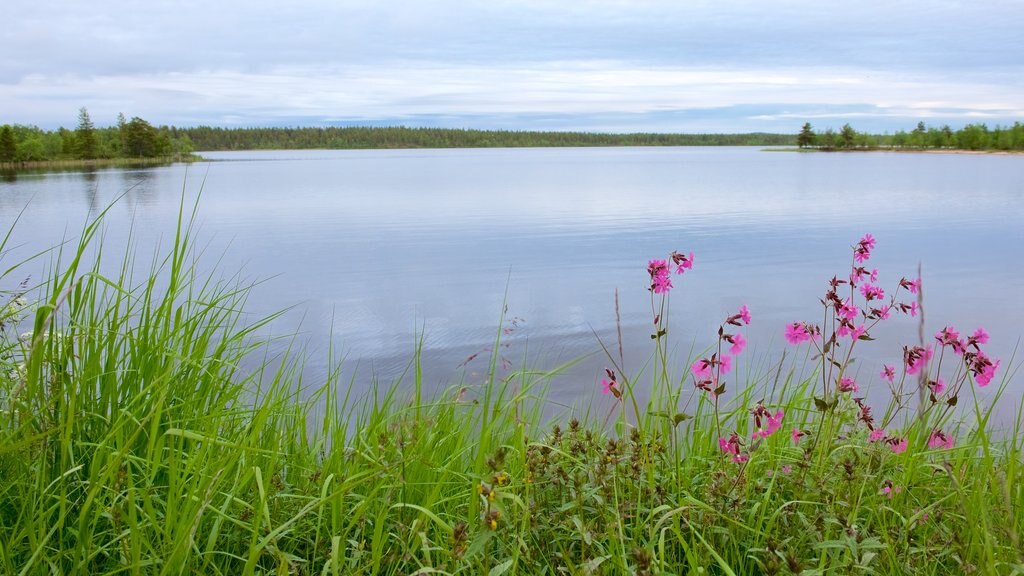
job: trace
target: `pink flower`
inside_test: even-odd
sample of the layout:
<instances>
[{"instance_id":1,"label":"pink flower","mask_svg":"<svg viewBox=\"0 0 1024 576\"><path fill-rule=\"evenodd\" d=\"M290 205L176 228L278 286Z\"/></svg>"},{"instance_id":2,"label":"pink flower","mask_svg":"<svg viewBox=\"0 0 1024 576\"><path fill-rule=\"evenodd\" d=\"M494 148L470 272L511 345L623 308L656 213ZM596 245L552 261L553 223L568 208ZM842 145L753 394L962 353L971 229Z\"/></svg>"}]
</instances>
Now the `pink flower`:
<instances>
[{"instance_id":1,"label":"pink flower","mask_svg":"<svg viewBox=\"0 0 1024 576\"><path fill-rule=\"evenodd\" d=\"M719 358L719 368L721 374L726 374L730 372L731 368L732 361L732 357L728 355L724 354Z\"/></svg>"},{"instance_id":2,"label":"pink flower","mask_svg":"<svg viewBox=\"0 0 1024 576\"><path fill-rule=\"evenodd\" d=\"M699 379L703 379L708 378L711 374L712 361L708 359L700 359L691 365L691 371L694 376Z\"/></svg>"},{"instance_id":3,"label":"pink flower","mask_svg":"<svg viewBox=\"0 0 1024 576\"><path fill-rule=\"evenodd\" d=\"M895 367L885 364L887 365L883 365L883 369L880 375L889 382L892 383L895 377Z\"/></svg>"},{"instance_id":4,"label":"pink flower","mask_svg":"<svg viewBox=\"0 0 1024 576\"><path fill-rule=\"evenodd\" d=\"M793 428L791 432L791 440L794 444L798 444L800 441L800 439L806 434L797 428Z\"/></svg>"},{"instance_id":5,"label":"pink flower","mask_svg":"<svg viewBox=\"0 0 1024 576\"><path fill-rule=\"evenodd\" d=\"M849 320L855 320L859 312L858 308L852 304L848 298L838 310L838 315Z\"/></svg>"},{"instance_id":6,"label":"pink flower","mask_svg":"<svg viewBox=\"0 0 1024 576\"><path fill-rule=\"evenodd\" d=\"M877 286L870 284L862 284L859 289L861 293L868 301L876 299L883 299L885 295L883 289Z\"/></svg>"},{"instance_id":7,"label":"pink flower","mask_svg":"<svg viewBox=\"0 0 1024 576\"><path fill-rule=\"evenodd\" d=\"M904 348L904 354L905 358L906 374L911 375L917 374L927 363L931 358L933 354L931 346L923 347L918 346L911 348Z\"/></svg>"},{"instance_id":8,"label":"pink flower","mask_svg":"<svg viewBox=\"0 0 1024 576\"><path fill-rule=\"evenodd\" d=\"M1000 364L1000 360L993 361L980 351L966 354L964 359L968 369L975 375L975 380L979 387L984 387L988 385L994 377L997 370Z\"/></svg>"},{"instance_id":9,"label":"pink flower","mask_svg":"<svg viewBox=\"0 0 1024 576\"><path fill-rule=\"evenodd\" d=\"M663 294L668 292L672 287L671 279L669 275L669 269L667 261L663 260L650 260L648 264L648 272L651 278L651 288L655 294Z\"/></svg>"},{"instance_id":10,"label":"pink flower","mask_svg":"<svg viewBox=\"0 0 1024 576\"><path fill-rule=\"evenodd\" d=\"M976 381L979 387L986 387L991 382L995 375L995 373L1000 364L999 359L992 364L988 365L976 378Z\"/></svg>"},{"instance_id":11,"label":"pink flower","mask_svg":"<svg viewBox=\"0 0 1024 576\"><path fill-rule=\"evenodd\" d=\"M896 439L898 438L889 438L888 441L889 446L893 453L897 454L901 454L907 451L908 445L908 440L905 438Z\"/></svg>"},{"instance_id":12,"label":"pink flower","mask_svg":"<svg viewBox=\"0 0 1024 576\"><path fill-rule=\"evenodd\" d=\"M745 324L749 324L751 321L751 316L748 308L745 304L740 307L738 314Z\"/></svg>"},{"instance_id":13,"label":"pink flower","mask_svg":"<svg viewBox=\"0 0 1024 576\"><path fill-rule=\"evenodd\" d=\"M854 249L854 258L858 263L862 263L866 261L870 258L870 253L875 245L875 240L871 234L865 234Z\"/></svg>"},{"instance_id":14,"label":"pink flower","mask_svg":"<svg viewBox=\"0 0 1024 576\"><path fill-rule=\"evenodd\" d=\"M884 437L885 433L884 429L875 429L870 431L868 441L872 443L882 440Z\"/></svg>"},{"instance_id":15,"label":"pink flower","mask_svg":"<svg viewBox=\"0 0 1024 576\"><path fill-rule=\"evenodd\" d=\"M732 452L732 446L729 439L723 437L718 440L721 451L728 453Z\"/></svg>"},{"instance_id":16,"label":"pink flower","mask_svg":"<svg viewBox=\"0 0 1024 576\"><path fill-rule=\"evenodd\" d=\"M839 392L845 393L854 392L859 392L859 388L856 383L852 378L846 377L842 377L839 382L838 387Z\"/></svg>"},{"instance_id":17,"label":"pink flower","mask_svg":"<svg viewBox=\"0 0 1024 576\"><path fill-rule=\"evenodd\" d=\"M873 268L870 275L870 280L872 283L877 282L878 276L878 268Z\"/></svg>"},{"instance_id":18,"label":"pink flower","mask_svg":"<svg viewBox=\"0 0 1024 576\"><path fill-rule=\"evenodd\" d=\"M691 251L688 256L673 251L671 258L673 262L677 265L676 274L680 275L684 273L684 271L692 269L694 260L694 253Z\"/></svg>"},{"instance_id":19,"label":"pink flower","mask_svg":"<svg viewBox=\"0 0 1024 576\"><path fill-rule=\"evenodd\" d=\"M935 430L929 438L928 445L930 449L943 448L952 449L954 446L954 439L950 436L948 436L940 430Z\"/></svg>"},{"instance_id":20,"label":"pink flower","mask_svg":"<svg viewBox=\"0 0 1024 576\"><path fill-rule=\"evenodd\" d=\"M735 356L739 355L744 349L746 345L746 341L742 334L736 334L732 336L732 345L729 350L729 353Z\"/></svg>"},{"instance_id":21,"label":"pink flower","mask_svg":"<svg viewBox=\"0 0 1024 576\"><path fill-rule=\"evenodd\" d=\"M902 491L902 487L892 485L891 481L886 480L884 485L882 489L882 493L886 495L891 499L893 495L898 494Z\"/></svg>"},{"instance_id":22,"label":"pink flower","mask_svg":"<svg viewBox=\"0 0 1024 576\"><path fill-rule=\"evenodd\" d=\"M614 383L603 378L601 382L602 386L602 394L607 395L611 393L612 389Z\"/></svg>"},{"instance_id":23,"label":"pink flower","mask_svg":"<svg viewBox=\"0 0 1024 576\"><path fill-rule=\"evenodd\" d=\"M989 335L984 328L978 328L972 335L969 339L969 343L986 344L989 339Z\"/></svg>"},{"instance_id":24,"label":"pink flower","mask_svg":"<svg viewBox=\"0 0 1024 576\"><path fill-rule=\"evenodd\" d=\"M942 378L938 378L936 381L932 381L930 384L933 394L938 395L942 394L946 388L946 384Z\"/></svg>"},{"instance_id":25,"label":"pink flower","mask_svg":"<svg viewBox=\"0 0 1024 576\"><path fill-rule=\"evenodd\" d=\"M810 336L806 328L802 323L794 322L786 326L784 337L791 344L796 345L801 343L810 339Z\"/></svg>"},{"instance_id":26,"label":"pink flower","mask_svg":"<svg viewBox=\"0 0 1024 576\"><path fill-rule=\"evenodd\" d=\"M906 278L902 278L900 282L900 287L908 289L911 294L918 294L920 288L921 282L920 278L912 281L907 280Z\"/></svg>"}]
</instances>

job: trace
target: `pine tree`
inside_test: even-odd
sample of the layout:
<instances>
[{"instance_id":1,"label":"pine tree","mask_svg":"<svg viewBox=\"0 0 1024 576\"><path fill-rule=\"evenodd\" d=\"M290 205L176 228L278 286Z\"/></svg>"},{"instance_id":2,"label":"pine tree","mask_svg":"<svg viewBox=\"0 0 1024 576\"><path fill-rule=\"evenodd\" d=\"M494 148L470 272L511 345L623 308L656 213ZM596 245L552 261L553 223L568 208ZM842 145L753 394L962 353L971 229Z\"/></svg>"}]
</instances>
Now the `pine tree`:
<instances>
[{"instance_id":1,"label":"pine tree","mask_svg":"<svg viewBox=\"0 0 1024 576\"><path fill-rule=\"evenodd\" d=\"M802 148L814 146L816 139L816 135L813 130L810 123L806 121L797 137L797 142L799 147Z\"/></svg>"},{"instance_id":2,"label":"pine tree","mask_svg":"<svg viewBox=\"0 0 1024 576\"><path fill-rule=\"evenodd\" d=\"M79 111L79 122L76 130L77 148L78 156L83 159L92 159L96 157L97 145L97 139L94 126L86 108L82 107Z\"/></svg>"},{"instance_id":3,"label":"pine tree","mask_svg":"<svg viewBox=\"0 0 1024 576\"><path fill-rule=\"evenodd\" d=\"M0 163L9 163L16 161L17 151L17 145L12 128L8 125L3 125L0 129Z\"/></svg>"}]
</instances>

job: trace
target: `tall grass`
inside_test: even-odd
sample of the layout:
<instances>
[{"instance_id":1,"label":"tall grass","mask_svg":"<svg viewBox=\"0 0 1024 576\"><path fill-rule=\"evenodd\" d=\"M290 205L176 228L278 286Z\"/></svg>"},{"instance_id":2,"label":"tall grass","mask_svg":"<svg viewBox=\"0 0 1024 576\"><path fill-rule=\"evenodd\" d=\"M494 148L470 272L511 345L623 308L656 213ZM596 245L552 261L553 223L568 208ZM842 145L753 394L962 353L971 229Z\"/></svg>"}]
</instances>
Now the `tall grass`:
<instances>
[{"instance_id":1,"label":"tall grass","mask_svg":"<svg viewBox=\"0 0 1024 576\"><path fill-rule=\"evenodd\" d=\"M674 365L667 343L667 303L651 297L660 327L644 375L609 374L615 399L611 421L595 407L550 423L543 420L545 389L558 370L537 371L525 366L502 378L495 354L483 385L462 384L432 398L423 397L416 351L405 382L388 383L359 399L334 369L324 383L303 384L301 353L266 359L259 370L241 370L241 364L267 349L255 336L266 321L243 322L247 286L198 274L191 224L195 212L183 204L174 242L145 267L129 246L114 275L104 274L100 219L88 225L72 249L56 250L50 275L38 289L9 294L3 308L0 393L0 574L886 574L1024 574L1024 482L1020 409L1014 430L998 437L987 430L993 412L965 395L957 413L966 424L954 431L946 420L908 419L903 431L911 449L896 454L886 442L868 442L851 397L823 394L821 363L785 360L712 395L694 390L688 371ZM785 413L785 427L807 432L795 444L786 432L748 441L755 428L750 412L759 399ZM957 436L954 448L928 449L929 434L939 424ZM726 451L720 443L735 430L743 454ZM1000 394L1012 378L1009 366L1003 370Z\"/></svg>"}]
</instances>

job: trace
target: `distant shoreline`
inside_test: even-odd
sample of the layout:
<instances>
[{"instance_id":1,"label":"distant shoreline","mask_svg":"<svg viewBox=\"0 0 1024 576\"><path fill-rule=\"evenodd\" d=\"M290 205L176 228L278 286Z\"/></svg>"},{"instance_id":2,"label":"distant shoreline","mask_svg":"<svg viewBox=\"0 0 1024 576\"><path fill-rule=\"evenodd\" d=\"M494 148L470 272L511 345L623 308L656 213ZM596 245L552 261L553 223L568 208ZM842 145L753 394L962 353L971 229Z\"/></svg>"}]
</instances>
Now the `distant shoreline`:
<instances>
[{"instance_id":1,"label":"distant shoreline","mask_svg":"<svg viewBox=\"0 0 1024 576\"><path fill-rule=\"evenodd\" d=\"M67 170L98 169L114 167L139 167L171 164L181 162L191 163L205 160L200 156L194 154L185 156L174 156L150 158L111 158L84 160L78 159L44 160L7 162L0 163L0 172L34 172L52 170Z\"/></svg>"},{"instance_id":2,"label":"distant shoreline","mask_svg":"<svg viewBox=\"0 0 1024 576\"><path fill-rule=\"evenodd\" d=\"M869 153L873 152L898 153L939 154L964 155L990 155L1019 156L1024 155L1024 151L1014 150L977 150L955 149L924 149L902 148L857 148L841 149L801 148L788 147L784 148L766 148L762 151L773 152L825 153Z\"/></svg>"}]
</instances>

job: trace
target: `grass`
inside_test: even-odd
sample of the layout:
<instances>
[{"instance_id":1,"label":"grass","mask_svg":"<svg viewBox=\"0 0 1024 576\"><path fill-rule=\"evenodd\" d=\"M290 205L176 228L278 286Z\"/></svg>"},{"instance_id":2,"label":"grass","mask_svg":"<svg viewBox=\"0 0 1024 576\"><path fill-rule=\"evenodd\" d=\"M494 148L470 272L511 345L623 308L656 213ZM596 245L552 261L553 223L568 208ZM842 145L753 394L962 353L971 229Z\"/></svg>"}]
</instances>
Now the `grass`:
<instances>
[{"instance_id":1,"label":"grass","mask_svg":"<svg viewBox=\"0 0 1024 576\"><path fill-rule=\"evenodd\" d=\"M0 574L687 574L1024 574L1024 475L1020 407L1013 430L1001 436L988 431L993 409L975 401L969 376L956 411L929 410L916 417L894 401L885 424L908 441L909 449L896 454L885 441L870 443L853 396L822 390L832 378L820 359L784 361L744 376L737 391L722 389L717 400L694 389L689 373L668 353L667 300L652 293L652 310L667 333L652 340L652 357L642 375L615 374L610 390L618 396L610 417L594 407L552 422L542 418L546 386L558 372L521 368L500 378L496 354L484 385L460 385L434 398L423 398L416 352L406 377L357 399L335 370L323 383L303 383L301 354L265 359L259 370L241 371L241 362L267 350L255 336L262 323L243 323L246 285L197 275L191 225L194 209L183 204L173 245L145 266L128 246L114 276L107 275L98 220L87 225L76 245L53 252L51 274L36 290L23 285L6 297L0 369ZM751 410L758 402L785 412L783 431L752 442ZM938 426L956 436L954 448L928 449L929 437ZM724 452L718 442L736 432L738 452ZM1006 362L996 398L1012 380L1012 362ZM787 433L791 428L807 432L796 444ZM693 413L679 411L687 397ZM17 263L4 276L17 279ZM715 386L725 380L716 366Z\"/></svg>"}]
</instances>

